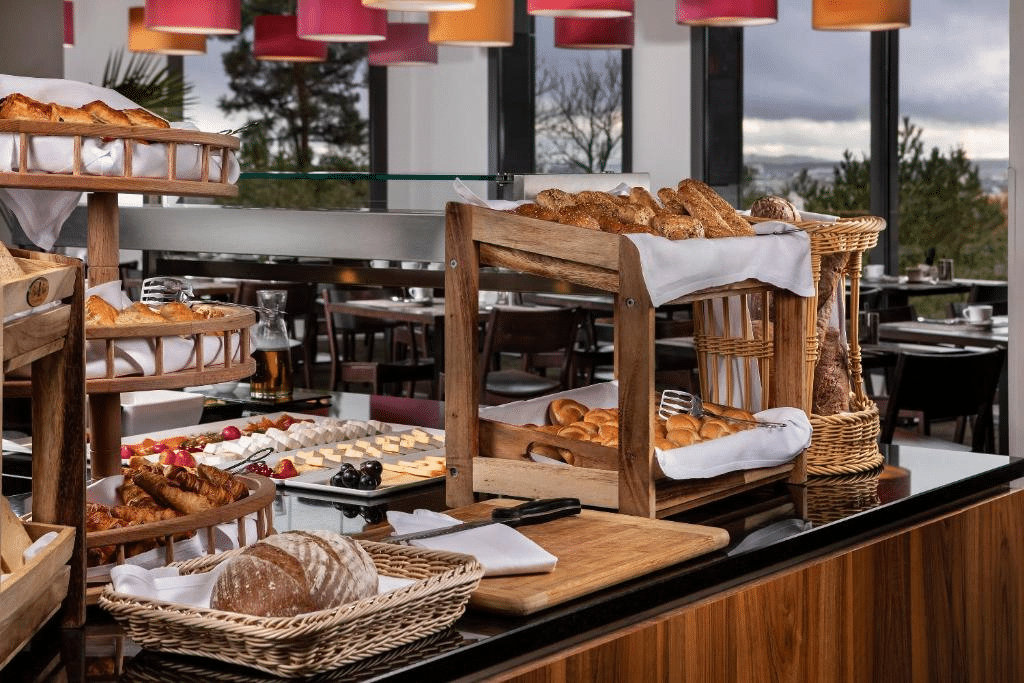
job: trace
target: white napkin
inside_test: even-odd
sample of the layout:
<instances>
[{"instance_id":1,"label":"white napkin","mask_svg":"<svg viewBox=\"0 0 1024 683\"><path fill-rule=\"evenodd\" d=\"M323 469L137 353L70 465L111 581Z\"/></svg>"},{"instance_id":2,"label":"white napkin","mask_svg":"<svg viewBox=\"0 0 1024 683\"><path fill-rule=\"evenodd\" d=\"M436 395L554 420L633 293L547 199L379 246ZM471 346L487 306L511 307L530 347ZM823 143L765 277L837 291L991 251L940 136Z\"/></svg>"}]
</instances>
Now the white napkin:
<instances>
[{"instance_id":1,"label":"white napkin","mask_svg":"<svg viewBox=\"0 0 1024 683\"><path fill-rule=\"evenodd\" d=\"M773 408L756 413L755 417L761 421L784 423L784 428L754 428L684 447L668 450L655 449L655 455L664 474L674 479L710 478L733 471L778 466L790 461L810 445L812 429L809 420L803 411L795 408Z\"/></svg>"},{"instance_id":2,"label":"white napkin","mask_svg":"<svg viewBox=\"0 0 1024 683\"><path fill-rule=\"evenodd\" d=\"M209 608L214 585L219 575L227 565L227 562L221 562L208 572L180 575L176 567L160 567L148 569L128 564L113 567L110 572L110 579L115 592L144 599L165 601L190 606ZM378 595L414 584L415 580L378 575Z\"/></svg>"},{"instance_id":3,"label":"white napkin","mask_svg":"<svg viewBox=\"0 0 1024 683\"><path fill-rule=\"evenodd\" d=\"M14 213L27 236L44 251L52 248L64 223L79 201L82 193L45 190L6 189L0 189L0 198ZM99 99L115 109L138 108L137 104L113 90L71 80L21 77L0 74L0 98L15 91L45 103L54 102L70 107L78 107ZM28 165L31 170L53 173L71 173L74 152L72 137L39 136L33 138L28 151ZM124 175L124 148L121 140L105 142L98 138L85 138L82 144L83 173L110 176ZM167 147L162 144L145 145L132 143L132 174L136 177L164 177L167 166ZM179 180L198 180L201 176L201 153L199 147L180 144L177 148L176 169ZM19 161L17 135L0 133L0 171L17 170ZM228 155L228 181L236 182L240 171L234 153ZM217 178L221 171L220 155L210 155L210 177ZM197 129L193 124L179 122L170 124L176 128Z\"/></svg>"},{"instance_id":4,"label":"white napkin","mask_svg":"<svg viewBox=\"0 0 1024 683\"><path fill-rule=\"evenodd\" d=\"M23 560L26 562L30 561L50 543L58 537L57 532L52 531L44 534L34 541L23 553Z\"/></svg>"},{"instance_id":5,"label":"white napkin","mask_svg":"<svg viewBox=\"0 0 1024 683\"><path fill-rule=\"evenodd\" d=\"M554 570L557 561L556 557L513 528L502 524L494 524L486 526L431 538L409 541L413 545L432 549L472 555L484 566L484 576L498 576L549 572ZM413 514L388 510L387 519L398 535L423 531L460 524L460 520L444 514L418 508Z\"/></svg>"}]
</instances>

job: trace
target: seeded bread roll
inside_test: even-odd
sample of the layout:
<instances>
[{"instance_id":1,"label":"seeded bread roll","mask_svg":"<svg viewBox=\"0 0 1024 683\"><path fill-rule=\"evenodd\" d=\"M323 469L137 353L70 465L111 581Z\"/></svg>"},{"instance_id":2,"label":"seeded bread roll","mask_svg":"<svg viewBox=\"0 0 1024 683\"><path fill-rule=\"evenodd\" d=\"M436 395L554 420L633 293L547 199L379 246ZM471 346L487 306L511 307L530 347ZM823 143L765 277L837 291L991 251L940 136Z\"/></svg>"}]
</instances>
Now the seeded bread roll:
<instances>
[{"instance_id":1,"label":"seeded bread roll","mask_svg":"<svg viewBox=\"0 0 1024 683\"><path fill-rule=\"evenodd\" d=\"M680 181L678 189L681 193L684 187L693 188L703 196L714 210L729 227L732 236L748 236L756 234L752 226L737 213L735 209L720 195L704 182L690 178Z\"/></svg>"},{"instance_id":2,"label":"seeded bread roll","mask_svg":"<svg viewBox=\"0 0 1024 683\"><path fill-rule=\"evenodd\" d=\"M661 206L650 193L645 188L637 186L631 188L630 193L628 197L629 203L649 208L656 213L661 210Z\"/></svg>"},{"instance_id":3,"label":"seeded bread roll","mask_svg":"<svg viewBox=\"0 0 1024 683\"><path fill-rule=\"evenodd\" d=\"M562 190L555 188L543 190L536 195L535 202L542 207L549 209L556 212L570 207L575 204L575 200L572 195Z\"/></svg>"},{"instance_id":4,"label":"seeded bread roll","mask_svg":"<svg viewBox=\"0 0 1024 683\"><path fill-rule=\"evenodd\" d=\"M552 221L556 220L556 213L550 209L541 206L535 203L527 203L519 206L512 210L512 213L519 215L542 220Z\"/></svg>"},{"instance_id":5,"label":"seeded bread roll","mask_svg":"<svg viewBox=\"0 0 1024 683\"><path fill-rule=\"evenodd\" d=\"M704 227L706 237L713 238L734 236L733 230L696 187L683 181L677 191L678 195L688 214L700 221Z\"/></svg>"},{"instance_id":6,"label":"seeded bread roll","mask_svg":"<svg viewBox=\"0 0 1024 683\"><path fill-rule=\"evenodd\" d=\"M15 258L4 244L0 242L0 282L7 282L22 277L25 273Z\"/></svg>"},{"instance_id":7,"label":"seeded bread roll","mask_svg":"<svg viewBox=\"0 0 1024 683\"><path fill-rule=\"evenodd\" d=\"M786 222L797 222L801 220L801 216L794 205L786 199L778 196L765 196L756 200L751 207L750 211L751 216L778 220Z\"/></svg>"},{"instance_id":8,"label":"seeded bread roll","mask_svg":"<svg viewBox=\"0 0 1024 683\"><path fill-rule=\"evenodd\" d=\"M661 201L665 211L673 214L686 215L687 211L676 189L666 187L659 189L657 193L658 197Z\"/></svg>"},{"instance_id":9,"label":"seeded bread roll","mask_svg":"<svg viewBox=\"0 0 1024 683\"><path fill-rule=\"evenodd\" d=\"M600 230L600 222L596 217L573 206L572 208L564 209L557 212L557 221L562 224L573 225L577 227L595 230Z\"/></svg>"},{"instance_id":10,"label":"seeded bread roll","mask_svg":"<svg viewBox=\"0 0 1024 683\"><path fill-rule=\"evenodd\" d=\"M651 221L650 226L655 233L669 239L674 240L705 237L705 230L703 224L692 216L660 212Z\"/></svg>"}]
</instances>

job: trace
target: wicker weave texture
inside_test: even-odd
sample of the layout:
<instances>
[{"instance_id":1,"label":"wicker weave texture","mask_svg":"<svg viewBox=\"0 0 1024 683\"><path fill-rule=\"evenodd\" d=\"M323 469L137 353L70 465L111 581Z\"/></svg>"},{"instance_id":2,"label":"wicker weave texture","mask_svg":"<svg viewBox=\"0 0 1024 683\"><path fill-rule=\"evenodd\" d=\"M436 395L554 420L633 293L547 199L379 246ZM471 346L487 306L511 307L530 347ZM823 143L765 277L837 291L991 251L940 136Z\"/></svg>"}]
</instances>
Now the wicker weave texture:
<instances>
[{"instance_id":1,"label":"wicker weave texture","mask_svg":"<svg viewBox=\"0 0 1024 683\"><path fill-rule=\"evenodd\" d=\"M473 557L424 549L361 541L382 575L416 580L408 587L324 611L291 617L265 618L141 599L115 593L109 585L100 598L100 605L114 616L132 639L144 647L167 652L207 657L288 677L304 676L329 670L382 653L446 629L461 615L484 570ZM240 551L232 551L211 557L200 558L177 565L183 574L207 571Z\"/></svg>"}]
</instances>

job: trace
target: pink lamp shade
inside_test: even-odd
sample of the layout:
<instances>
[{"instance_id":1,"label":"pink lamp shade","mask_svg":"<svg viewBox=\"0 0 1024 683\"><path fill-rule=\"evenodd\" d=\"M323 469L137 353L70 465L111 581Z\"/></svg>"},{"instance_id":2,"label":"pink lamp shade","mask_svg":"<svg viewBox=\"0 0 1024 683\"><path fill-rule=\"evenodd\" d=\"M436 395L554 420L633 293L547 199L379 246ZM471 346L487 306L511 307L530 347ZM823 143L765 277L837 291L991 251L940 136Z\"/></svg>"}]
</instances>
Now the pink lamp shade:
<instances>
[{"instance_id":1,"label":"pink lamp shade","mask_svg":"<svg viewBox=\"0 0 1024 683\"><path fill-rule=\"evenodd\" d=\"M147 27L153 30L178 33L231 35L239 33L241 28L241 0L146 0L145 5Z\"/></svg>"},{"instance_id":2,"label":"pink lamp shade","mask_svg":"<svg viewBox=\"0 0 1024 683\"><path fill-rule=\"evenodd\" d=\"M261 15L254 18L254 58L266 61L321 62L326 60L328 49L327 42L306 40L297 36L297 18L293 15Z\"/></svg>"},{"instance_id":3,"label":"pink lamp shade","mask_svg":"<svg viewBox=\"0 0 1024 683\"><path fill-rule=\"evenodd\" d=\"M74 47L74 8L72 0L64 0L63 5L64 18L63 27L64 34L63 41L63 47Z\"/></svg>"},{"instance_id":4,"label":"pink lamp shade","mask_svg":"<svg viewBox=\"0 0 1024 683\"><path fill-rule=\"evenodd\" d=\"M372 43L368 47L368 58L370 66L408 66L437 64L438 51L437 46L428 42L428 25L423 23L388 23L387 36L384 41Z\"/></svg>"},{"instance_id":5,"label":"pink lamp shade","mask_svg":"<svg viewBox=\"0 0 1024 683\"><path fill-rule=\"evenodd\" d=\"M472 10L476 5L476 0L362 0L364 5L372 8L396 11L419 12L436 12Z\"/></svg>"},{"instance_id":6,"label":"pink lamp shade","mask_svg":"<svg viewBox=\"0 0 1024 683\"><path fill-rule=\"evenodd\" d=\"M876 0L813 0L812 27L817 30L860 30L873 31L906 28L910 26L910 0L887 0L883 2Z\"/></svg>"},{"instance_id":7,"label":"pink lamp shade","mask_svg":"<svg viewBox=\"0 0 1024 683\"><path fill-rule=\"evenodd\" d=\"M634 44L634 18L630 16L613 18L583 19L568 17L555 17L554 40L556 47L582 49L631 49Z\"/></svg>"},{"instance_id":8,"label":"pink lamp shade","mask_svg":"<svg viewBox=\"0 0 1024 683\"><path fill-rule=\"evenodd\" d=\"M734 27L764 25L778 22L777 0L676 0L676 20L678 24L697 26Z\"/></svg>"},{"instance_id":9,"label":"pink lamp shade","mask_svg":"<svg viewBox=\"0 0 1024 683\"><path fill-rule=\"evenodd\" d=\"M381 41L385 39L387 30L387 12L364 7L361 0L298 0L297 11L297 35L302 39L338 42L360 42Z\"/></svg>"},{"instance_id":10,"label":"pink lamp shade","mask_svg":"<svg viewBox=\"0 0 1024 683\"><path fill-rule=\"evenodd\" d=\"M532 15L543 16L589 18L608 18L632 16L634 9L634 0L527 0L527 12Z\"/></svg>"}]
</instances>

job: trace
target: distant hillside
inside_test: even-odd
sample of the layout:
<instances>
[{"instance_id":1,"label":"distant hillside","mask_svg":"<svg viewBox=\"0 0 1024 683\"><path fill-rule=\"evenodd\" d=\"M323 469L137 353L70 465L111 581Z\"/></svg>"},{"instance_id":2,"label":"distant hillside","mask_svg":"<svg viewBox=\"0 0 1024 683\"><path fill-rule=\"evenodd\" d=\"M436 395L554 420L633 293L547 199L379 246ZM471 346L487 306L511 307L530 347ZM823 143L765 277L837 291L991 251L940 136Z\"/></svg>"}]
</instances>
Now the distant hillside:
<instances>
[{"instance_id":1,"label":"distant hillside","mask_svg":"<svg viewBox=\"0 0 1024 683\"><path fill-rule=\"evenodd\" d=\"M744 162L753 175L753 190L760 193L777 194L806 168L812 179L827 183L832 181L835 168L840 162L813 157L796 155L766 156L754 154L746 156ZM982 159L976 160L983 186L988 194L1004 194L1007 190L1007 179L1008 159Z\"/></svg>"}]
</instances>

